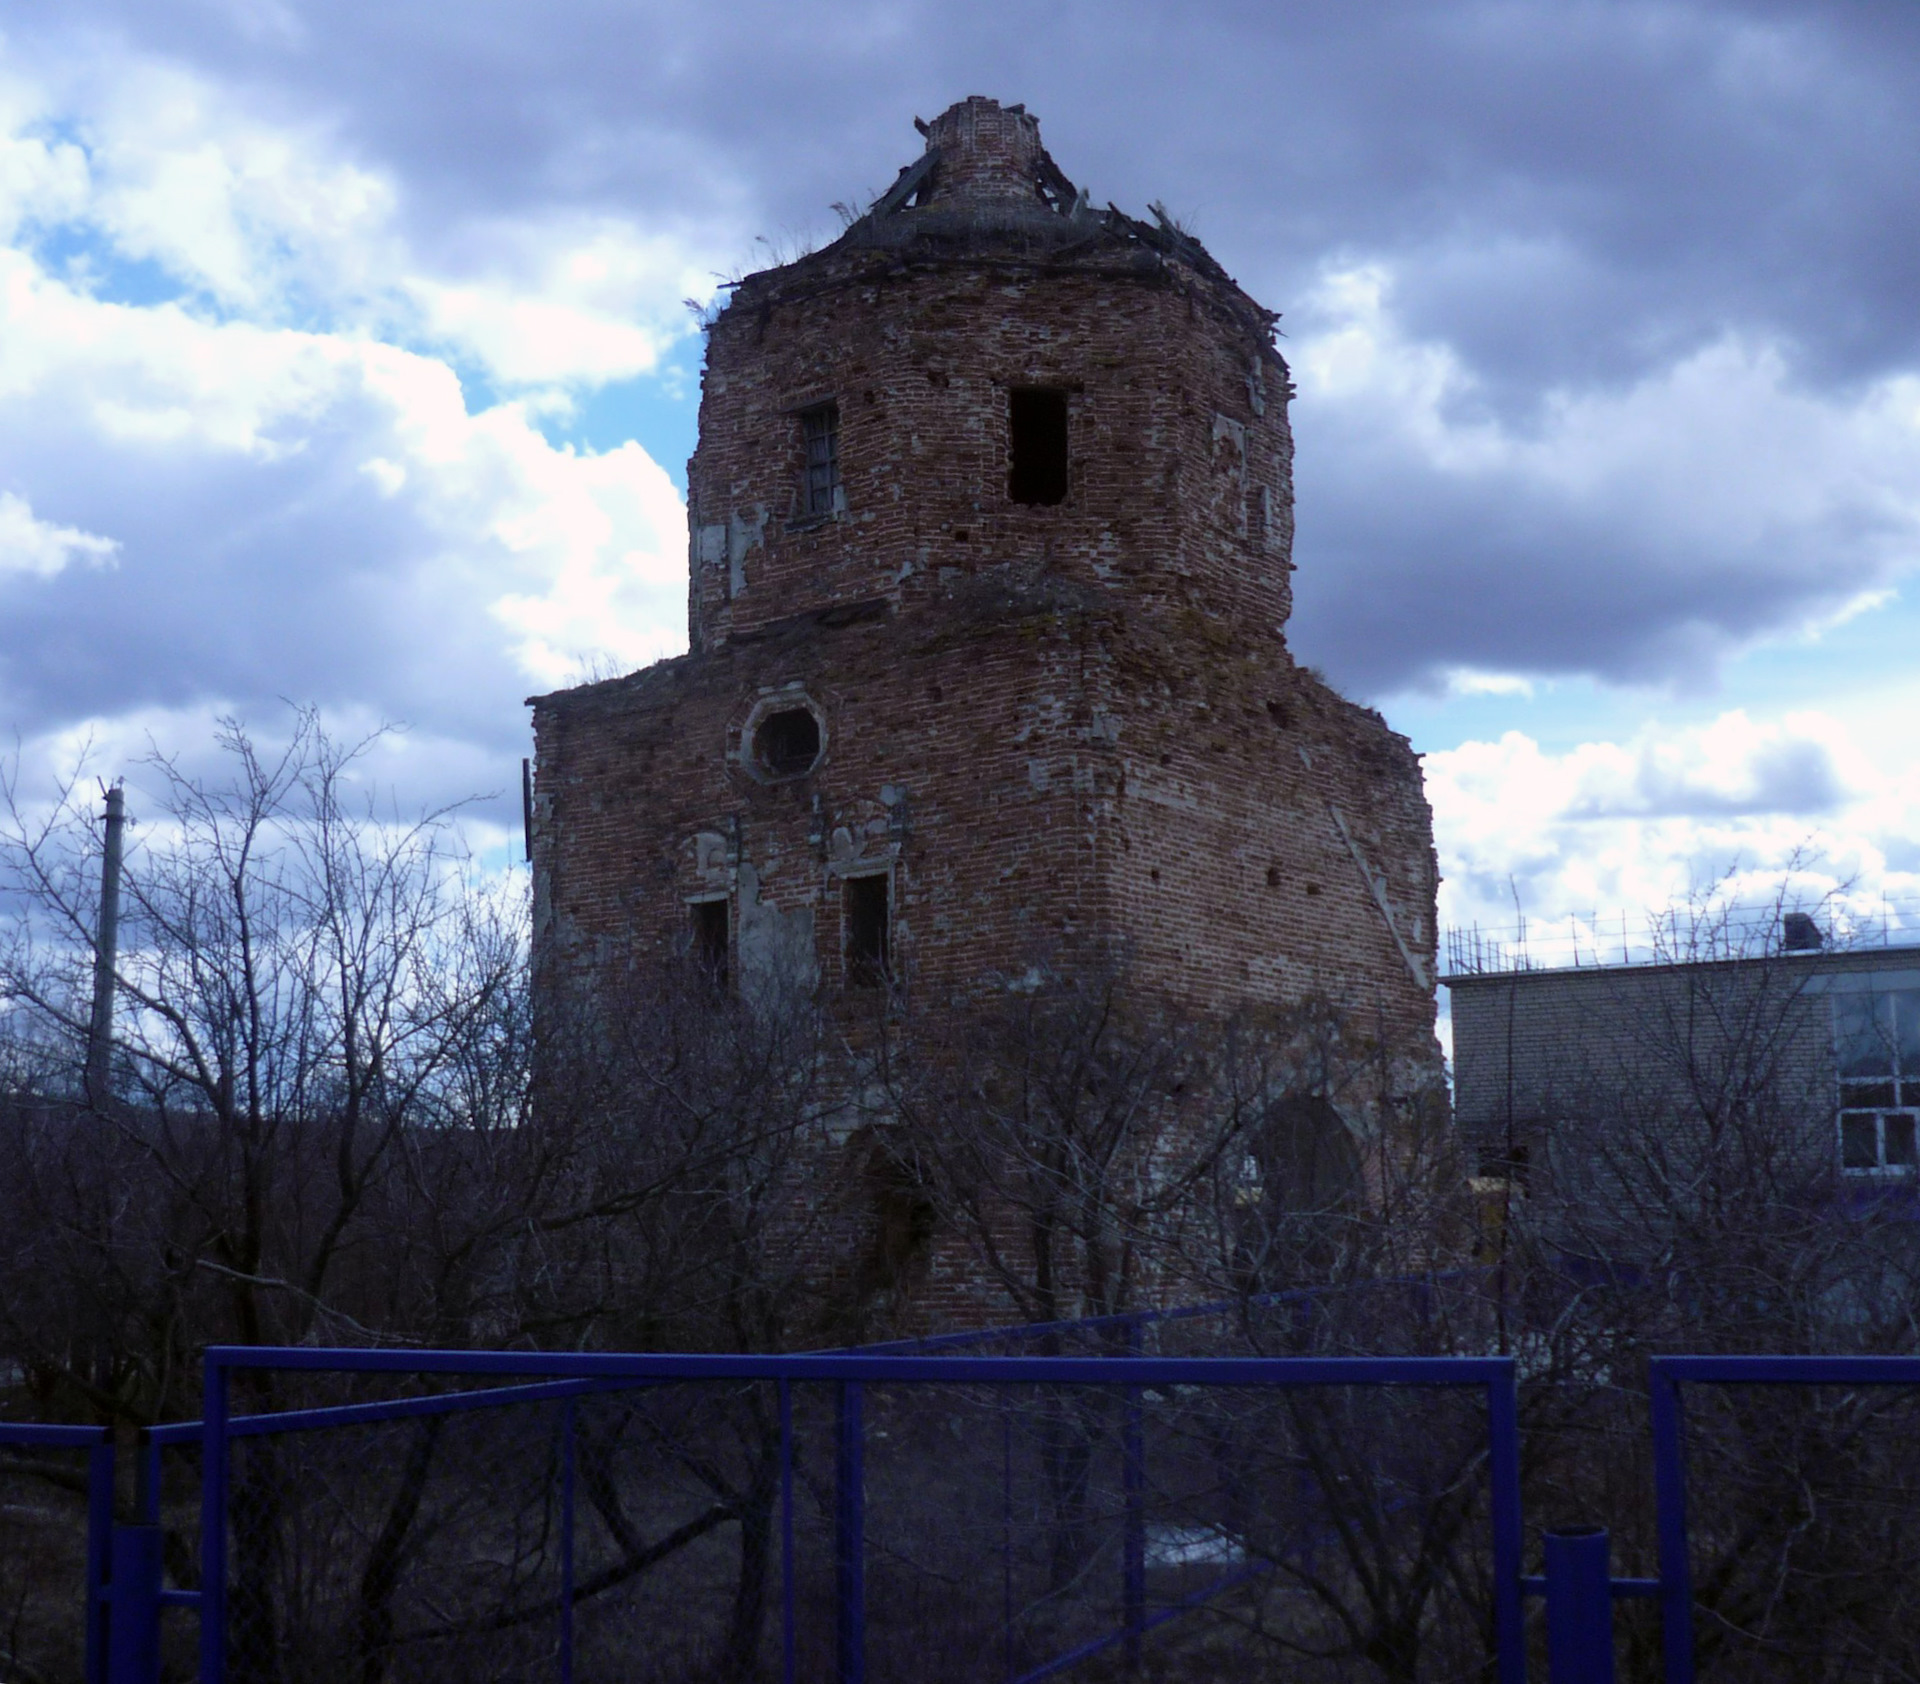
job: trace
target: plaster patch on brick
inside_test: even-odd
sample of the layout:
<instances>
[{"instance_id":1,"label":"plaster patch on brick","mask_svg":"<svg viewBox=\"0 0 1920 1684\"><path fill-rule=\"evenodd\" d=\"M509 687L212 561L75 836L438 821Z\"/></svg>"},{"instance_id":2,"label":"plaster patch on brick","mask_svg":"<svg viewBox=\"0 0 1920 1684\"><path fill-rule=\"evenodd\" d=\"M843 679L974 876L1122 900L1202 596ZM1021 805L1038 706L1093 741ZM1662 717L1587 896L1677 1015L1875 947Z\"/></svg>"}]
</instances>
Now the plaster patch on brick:
<instances>
[{"instance_id":1,"label":"plaster patch on brick","mask_svg":"<svg viewBox=\"0 0 1920 1684\"><path fill-rule=\"evenodd\" d=\"M701 887L710 890L727 888L729 880L729 849L726 837L716 832L701 832L693 838L695 861L695 875Z\"/></svg>"},{"instance_id":2,"label":"plaster patch on brick","mask_svg":"<svg viewBox=\"0 0 1920 1684\"><path fill-rule=\"evenodd\" d=\"M1244 488L1247 482L1247 430L1244 423L1216 412L1212 420L1211 437L1216 463L1223 471L1231 475L1239 487Z\"/></svg>"},{"instance_id":3,"label":"plaster patch on brick","mask_svg":"<svg viewBox=\"0 0 1920 1684\"><path fill-rule=\"evenodd\" d=\"M739 923L738 950L743 984L750 994L789 990L810 992L818 982L813 906L800 906L784 911L772 902L760 900L760 873L751 862L742 862L738 870Z\"/></svg>"},{"instance_id":4,"label":"plaster patch on brick","mask_svg":"<svg viewBox=\"0 0 1920 1684\"><path fill-rule=\"evenodd\" d=\"M1264 416L1266 409L1265 367L1263 361L1257 358L1251 361L1246 381L1249 405L1256 417Z\"/></svg>"},{"instance_id":5,"label":"plaster patch on brick","mask_svg":"<svg viewBox=\"0 0 1920 1684\"><path fill-rule=\"evenodd\" d=\"M747 582L745 568L746 557L751 550L764 548L764 532L769 517L765 505L755 505L745 513L735 511L729 514L726 532L727 556L729 571L729 595L737 597L745 591Z\"/></svg>"}]
</instances>

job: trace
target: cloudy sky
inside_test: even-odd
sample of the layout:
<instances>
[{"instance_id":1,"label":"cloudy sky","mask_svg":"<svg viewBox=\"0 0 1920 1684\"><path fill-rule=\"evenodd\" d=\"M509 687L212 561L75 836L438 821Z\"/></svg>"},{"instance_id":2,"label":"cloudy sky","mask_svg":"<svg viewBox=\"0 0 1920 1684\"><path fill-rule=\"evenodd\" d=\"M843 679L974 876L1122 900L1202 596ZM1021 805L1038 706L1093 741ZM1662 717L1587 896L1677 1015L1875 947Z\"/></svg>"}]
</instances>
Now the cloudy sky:
<instances>
[{"instance_id":1,"label":"cloudy sky","mask_svg":"<svg viewBox=\"0 0 1920 1684\"><path fill-rule=\"evenodd\" d=\"M527 692L675 651L684 643L683 465L693 441L700 341L684 300L838 225L829 206L877 194L920 146L910 123L973 91L1029 104L1066 173L1130 211L1162 199L1282 321L1298 391L1298 653L1383 710L1426 753L1452 922L1637 912L1736 870L1755 891L1796 858L1812 891L1845 880L1863 909L1920 896L1920 169L1920 9L1910 3L1366 3L796 4L463 0L0 0L0 712L30 779L89 739L104 771L148 741L192 747L224 711L270 728L288 701L318 703L340 729L405 722L384 767L415 802L489 790L502 858L516 815Z\"/></svg>"}]
</instances>

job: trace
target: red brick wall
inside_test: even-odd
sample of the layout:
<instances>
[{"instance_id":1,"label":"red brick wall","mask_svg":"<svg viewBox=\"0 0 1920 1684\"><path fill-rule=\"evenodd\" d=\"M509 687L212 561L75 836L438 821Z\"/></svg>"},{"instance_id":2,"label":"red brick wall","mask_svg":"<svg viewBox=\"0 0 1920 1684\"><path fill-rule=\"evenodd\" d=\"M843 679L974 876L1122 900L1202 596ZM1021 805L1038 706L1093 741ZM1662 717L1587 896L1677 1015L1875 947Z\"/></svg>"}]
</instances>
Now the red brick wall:
<instances>
[{"instance_id":1,"label":"red brick wall","mask_svg":"<svg viewBox=\"0 0 1920 1684\"><path fill-rule=\"evenodd\" d=\"M943 150L924 205L858 225L826 252L743 281L710 332L698 449L690 465L690 654L627 677L535 699L537 941L543 968L620 952L661 958L685 947L689 899L725 892L733 910L738 978L775 944L804 959L827 990L842 986L841 884L848 869L890 871L909 1018L1016 977L1035 959L1124 951L1140 984L1207 1009L1326 995L1397 1053L1391 1088L1434 1085L1435 858L1418 765L1405 740L1294 664L1286 648L1293 499L1286 367L1271 345L1271 318L1178 232L1008 194L1040 155L1031 119L974 101L965 156L953 112L932 127ZM1026 385L1069 393L1070 494L1055 507L1017 506L1008 497L1009 392ZM744 730L762 698L804 694L825 724L826 752L811 775L779 783L753 776ZM842 506L824 520L802 515L802 406L837 403Z\"/></svg>"}]
</instances>

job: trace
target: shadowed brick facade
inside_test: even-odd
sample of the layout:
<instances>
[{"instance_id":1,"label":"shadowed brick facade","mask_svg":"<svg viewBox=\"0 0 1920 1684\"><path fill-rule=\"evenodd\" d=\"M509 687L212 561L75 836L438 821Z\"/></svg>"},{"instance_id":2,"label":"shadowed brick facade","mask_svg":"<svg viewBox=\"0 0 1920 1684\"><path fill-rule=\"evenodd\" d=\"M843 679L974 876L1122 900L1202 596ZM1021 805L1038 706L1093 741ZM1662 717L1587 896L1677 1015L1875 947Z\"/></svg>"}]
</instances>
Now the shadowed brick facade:
<instances>
[{"instance_id":1,"label":"shadowed brick facade","mask_svg":"<svg viewBox=\"0 0 1920 1684\"><path fill-rule=\"evenodd\" d=\"M1093 208L1049 159L1025 111L970 98L926 127L926 154L831 247L739 283L709 329L697 452L690 463L689 653L624 677L534 699L536 945L541 976L723 943L735 987L776 981L867 998L886 987L903 1022L1022 978L1033 964L1123 952L1137 981L1199 1010L1325 997L1398 1052L1390 1086L1406 1094L1438 1083L1434 1006L1436 864L1417 757L1377 714L1342 699L1287 652L1293 499L1288 369L1273 345L1273 318L1179 228Z\"/></svg>"}]
</instances>

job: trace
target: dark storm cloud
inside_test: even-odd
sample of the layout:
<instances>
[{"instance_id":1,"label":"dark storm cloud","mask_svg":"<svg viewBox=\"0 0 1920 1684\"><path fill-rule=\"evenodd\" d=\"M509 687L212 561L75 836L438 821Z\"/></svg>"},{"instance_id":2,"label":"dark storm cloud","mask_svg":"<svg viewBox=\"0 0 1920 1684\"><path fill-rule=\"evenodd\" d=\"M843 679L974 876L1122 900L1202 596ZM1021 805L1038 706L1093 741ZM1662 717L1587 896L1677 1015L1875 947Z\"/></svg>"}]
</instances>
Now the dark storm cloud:
<instances>
[{"instance_id":1,"label":"dark storm cloud","mask_svg":"<svg viewBox=\"0 0 1920 1684\"><path fill-rule=\"evenodd\" d=\"M1704 441L1700 397L1663 386L1606 408L1590 429L1564 429L1550 442L1501 452L1490 465L1438 465L1398 426L1391 395L1343 407L1303 400L1294 407L1301 491L1293 636L1343 683L1370 694L1412 685L1439 687L1453 668L1546 676L1576 672L1694 692L1712 688L1719 660L1742 643L1810 617L1836 612L1891 574L1912 542L1912 524L1870 473L1854 477L1849 456L1859 432L1843 408L1783 397L1750 365L1723 374L1725 407L1762 411ZM1608 458L1579 490L1537 471L1540 454L1573 471L1589 453Z\"/></svg>"},{"instance_id":2,"label":"dark storm cloud","mask_svg":"<svg viewBox=\"0 0 1920 1684\"><path fill-rule=\"evenodd\" d=\"M1165 4L728 6L471 3L14 0L17 38L51 54L153 53L187 64L266 116L322 123L345 154L395 181L406 238L443 275L487 271L505 226L571 212L684 231L720 270L750 254L749 232L832 226L825 205L883 187L918 146L907 123L971 91L1029 103L1066 172L1133 210L1156 198L1190 219L1231 271L1286 316L1293 350L1330 325L1320 281L1340 263L1385 265L1399 334L1450 350L1461 372L1449 417L1533 437L1568 395L1625 392L1729 337L1778 350L1785 382L1840 403L1919 361L1920 13L1909 5L1627 4ZM1343 682L1378 694L1461 666L1703 683L1724 650L1842 603L1899 564L1901 526L1869 493L1716 537L1569 494L1554 478L1509 467L1447 472L1401 436L1369 432L1378 409L1301 405L1300 645ZM286 682L372 683L408 669L373 595L345 632L337 603L303 608L305 550L388 552L411 541L396 510L347 497L332 528L303 527L268 476L199 481L180 510L158 484L146 506L178 520L261 533L282 522L285 560L267 580L217 558L205 570L207 625L141 619L96 642L77 605L99 582L73 572L47 585L7 658L8 689L51 696L78 666L145 670L123 693L172 694L219 651L231 668L251 639L273 648L276 614L323 622Z\"/></svg>"},{"instance_id":3,"label":"dark storm cloud","mask_svg":"<svg viewBox=\"0 0 1920 1684\"><path fill-rule=\"evenodd\" d=\"M214 5L201 0L15 0L16 27L66 36L80 20L216 73L263 107L324 117L362 161L397 171L415 228L471 240L471 219L570 207L701 222L722 206L777 227L824 224L829 201L883 186L916 145L905 121L973 90L1029 101L1067 172L1136 207L1152 196L1195 216L1216 252L1284 309L1330 251L1419 255L1404 302L1413 326L1466 348L1476 366L1529 387L1631 369L1731 322L1781 329L1831 376L1858 375L1913 357L1920 331L1915 153L1920 153L1920 16L1911 7L1581 3L1220 5L847 5L831 12L754 0L715 7L582 3Z\"/></svg>"}]
</instances>

